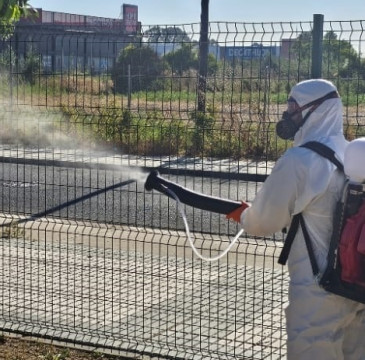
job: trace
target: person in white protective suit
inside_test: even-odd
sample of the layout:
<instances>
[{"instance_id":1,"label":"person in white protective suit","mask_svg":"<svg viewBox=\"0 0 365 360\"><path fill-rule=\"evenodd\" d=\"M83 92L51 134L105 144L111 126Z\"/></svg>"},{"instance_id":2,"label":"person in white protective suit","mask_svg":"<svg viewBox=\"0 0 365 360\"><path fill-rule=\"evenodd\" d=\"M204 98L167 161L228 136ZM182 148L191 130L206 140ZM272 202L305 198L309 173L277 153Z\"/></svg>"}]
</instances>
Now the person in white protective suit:
<instances>
[{"instance_id":1,"label":"person in white protective suit","mask_svg":"<svg viewBox=\"0 0 365 360\"><path fill-rule=\"evenodd\" d=\"M289 96L287 109L277 127L277 135L285 139L293 138L294 144L276 163L271 173L250 205L243 202L243 206L226 217L239 222L247 233L259 236L269 235L288 227L294 214L302 213L311 240L318 265L321 273L325 268L332 227L333 213L336 201L339 199L344 181L344 177L333 163L309 149L299 146L309 141L318 141L332 148L342 162L347 142L343 134L342 103L336 88L331 82L321 79L314 79L301 82L293 87ZM288 269L290 277L289 290L289 304L286 310L287 336L287 359L334 360L365 359L365 305L329 293L319 286L313 275L312 268L301 228L299 228L292 245L288 260Z\"/></svg>"}]
</instances>

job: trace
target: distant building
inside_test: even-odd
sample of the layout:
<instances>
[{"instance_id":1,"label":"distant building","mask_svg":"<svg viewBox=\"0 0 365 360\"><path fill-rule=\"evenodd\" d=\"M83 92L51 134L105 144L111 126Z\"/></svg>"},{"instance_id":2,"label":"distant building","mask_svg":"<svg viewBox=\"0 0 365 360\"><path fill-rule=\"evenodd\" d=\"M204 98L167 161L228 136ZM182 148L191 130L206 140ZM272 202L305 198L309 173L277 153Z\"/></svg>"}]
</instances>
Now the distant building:
<instances>
[{"instance_id":1,"label":"distant building","mask_svg":"<svg viewBox=\"0 0 365 360\"><path fill-rule=\"evenodd\" d=\"M76 69L80 71L102 72L112 67L121 49L133 41L140 30L141 25L138 21L138 7L134 5L122 4L122 18L109 18L48 11L38 9L38 17L31 19L22 19L17 23L14 34L10 41L13 49L19 59L25 58L30 51L41 55L44 69L55 72L60 70L64 71ZM7 46L3 43L0 47Z\"/></svg>"},{"instance_id":2,"label":"distant building","mask_svg":"<svg viewBox=\"0 0 365 360\"><path fill-rule=\"evenodd\" d=\"M281 44L281 56L284 58L288 59L291 57L293 57L293 50L292 48L297 39L292 39L288 38L290 39L282 39Z\"/></svg>"},{"instance_id":3,"label":"distant building","mask_svg":"<svg viewBox=\"0 0 365 360\"><path fill-rule=\"evenodd\" d=\"M120 18L110 18L49 11L37 8L38 16L32 19L26 18L21 19L16 25L14 34L9 41L0 42L0 52L10 43L19 61L23 59L31 53L35 53L41 56L43 71L56 72L64 72L73 71L95 73L106 72L112 68L120 51L129 44L137 41L140 42L141 24L138 20L138 6L129 4L122 4ZM216 44L209 44L209 53L213 55L220 60L224 59L233 61L259 59L269 56L289 58L293 41L292 39L282 39L281 45L265 45L258 43L245 46L220 46ZM161 57L172 51L180 50L183 40L173 42L162 42L158 41L147 43ZM198 50L197 42L194 46Z\"/></svg>"},{"instance_id":4,"label":"distant building","mask_svg":"<svg viewBox=\"0 0 365 360\"><path fill-rule=\"evenodd\" d=\"M177 50L181 49L183 43L179 42L175 43L173 42L169 43L151 42L153 43L148 43L148 44L155 52L159 57L166 55L171 52L177 51ZM215 59L219 59L220 55L220 47L216 45L209 45L208 48L208 53L214 55ZM198 51L198 44L196 44L192 47L197 51Z\"/></svg>"}]
</instances>

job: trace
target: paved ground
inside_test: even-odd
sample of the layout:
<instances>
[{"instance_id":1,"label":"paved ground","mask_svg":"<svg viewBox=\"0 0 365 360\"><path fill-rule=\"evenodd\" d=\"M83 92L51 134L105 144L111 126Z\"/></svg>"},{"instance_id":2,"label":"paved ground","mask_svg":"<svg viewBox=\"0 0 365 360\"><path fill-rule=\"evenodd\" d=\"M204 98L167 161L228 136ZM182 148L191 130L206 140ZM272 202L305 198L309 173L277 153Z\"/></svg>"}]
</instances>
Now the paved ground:
<instances>
[{"instance_id":1,"label":"paved ground","mask_svg":"<svg viewBox=\"0 0 365 360\"><path fill-rule=\"evenodd\" d=\"M287 299L287 274L276 263L277 248L263 242L242 240L223 261L210 263L200 261L193 256L184 234L162 233L140 229L123 231L94 224L86 228L75 223L53 223L46 219L27 224L17 238L3 238L0 245L0 328L20 333L31 334L109 349L120 349L152 355L160 354L170 358L193 359L285 359L284 309ZM133 158L99 152L67 151L20 149L2 146L0 161L39 162L94 166L127 166L134 169L162 167L237 174L241 173L267 175L272 164L206 160L161 158L157 159ZM212 239L198 239L205 249L217 249L217 242Z\"/></svg>"},{"instance_id":2,"label":"paved ground","mask_svg":"<svg viewBox=\"0 0 365 360\"><path fill-rule=\"evenodd\" d=\"M214 358L219 359L281 359L285 354L285 337L283 313L286 297L287 275L281 270L223 263L204 263L199 260L173 256L160 256L156 253L104 249L63 241L44 242L31 240L3 239L0 248L0 311L1 315L0 328L27 333L38 333L46 337L54 337L109 348L118 348L150 354L163 354L173 358L192 359Z\"/></svg>"}]
</instances>

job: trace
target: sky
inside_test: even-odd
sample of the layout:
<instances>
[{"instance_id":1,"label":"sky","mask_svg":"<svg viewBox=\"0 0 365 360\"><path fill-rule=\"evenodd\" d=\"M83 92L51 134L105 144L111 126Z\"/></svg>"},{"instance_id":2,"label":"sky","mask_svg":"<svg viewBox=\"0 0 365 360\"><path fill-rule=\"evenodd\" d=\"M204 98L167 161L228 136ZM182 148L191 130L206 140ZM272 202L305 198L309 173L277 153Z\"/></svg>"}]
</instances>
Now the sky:
<instances>
[{"instance_id":1,"label":"sky","mask_svg":"<svg viewBox=\"0 0 365 360\"><path fill-rule=\"evenodd\" d=\"M324 21L334 21L365 20L365 0L307 0L301 1L293 0L209 0L209 21L256 23L261 22L280 22L313 21L313 14L324 14ZM120 18L122 3L138 5L138 17L143 25L175 25L196 23L200 21L201 0L125 0L103 0L28 0L31 6L45 10L113 18Z\"/></svg>"}]
</instances>

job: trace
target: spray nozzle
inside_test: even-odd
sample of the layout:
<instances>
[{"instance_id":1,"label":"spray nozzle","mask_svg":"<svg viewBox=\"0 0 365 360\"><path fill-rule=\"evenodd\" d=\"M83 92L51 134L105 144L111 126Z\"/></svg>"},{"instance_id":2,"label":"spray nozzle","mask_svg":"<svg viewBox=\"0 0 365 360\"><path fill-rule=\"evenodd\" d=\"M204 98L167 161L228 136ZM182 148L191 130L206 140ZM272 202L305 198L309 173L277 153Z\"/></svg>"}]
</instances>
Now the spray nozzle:
<instances>
[{"instance_id":1,"label":"spray nozzle","mask_svg":"<svg viewBox=\"0 0 365 360\"><path fill-rule=\"evenodd\" d=\"M146 180L145 184L145 188L147 191L151 191L153 189L159 190L162 178L159 176L159 172L156 170L152 170Z\"/></svg>"}]
</instances>

